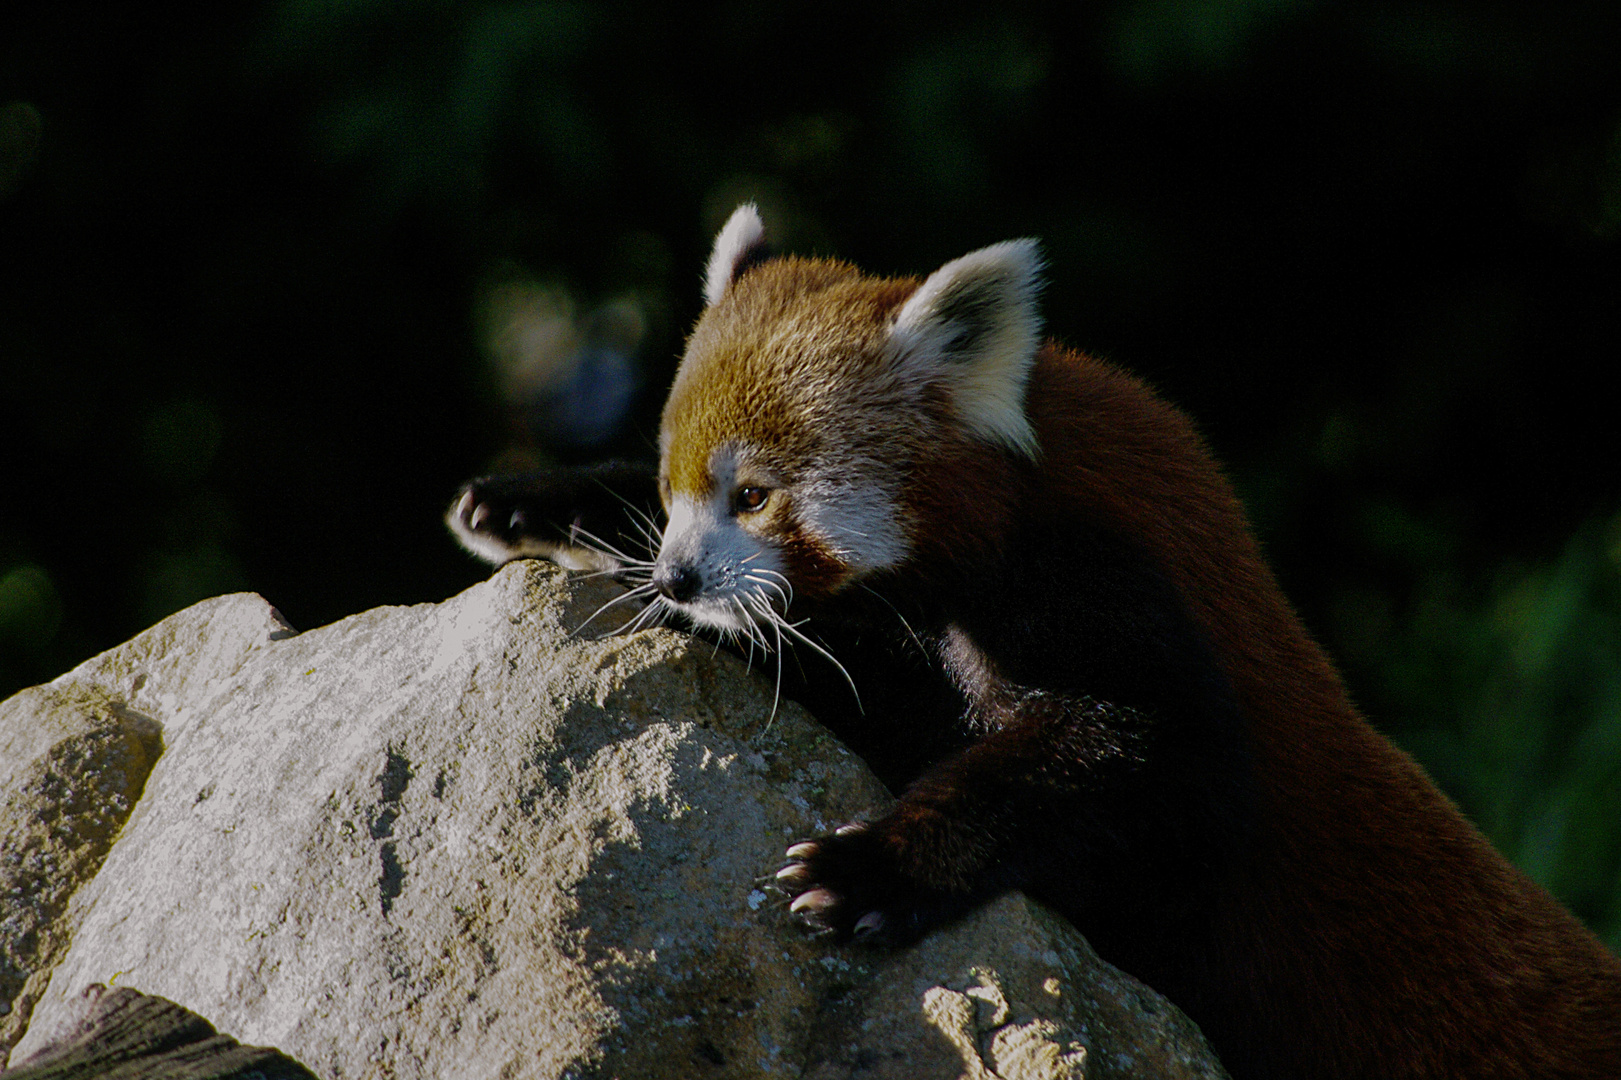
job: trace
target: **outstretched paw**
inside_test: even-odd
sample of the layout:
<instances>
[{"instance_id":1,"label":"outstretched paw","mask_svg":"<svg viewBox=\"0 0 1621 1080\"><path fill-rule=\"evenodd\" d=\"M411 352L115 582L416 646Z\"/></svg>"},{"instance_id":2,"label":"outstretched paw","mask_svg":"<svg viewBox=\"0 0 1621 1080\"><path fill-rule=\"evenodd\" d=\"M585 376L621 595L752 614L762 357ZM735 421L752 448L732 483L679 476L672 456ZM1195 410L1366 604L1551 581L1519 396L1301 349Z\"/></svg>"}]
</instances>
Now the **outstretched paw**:
<instances>
[{"instance_id":1,"label":"outstretched paw","mask_svg":"<svg viewBox=\"0 0 1621 1080\"><path fill-rule=\"evenodd\" d=\"M788 864L775 874L776 884L793 897L788 909L809 929L841 941L856 940L899 945L918 939L932 927L960 913L971 904L964 898L930 888L900 869L892 848L880 830L863 823L843 826L830 836L796 843L787 849Z\"/></svg>"},{"instance_id":2,"label":"outstretched paw","mask_svg":"<svg viewBox=\"0 0 1621 1080\"><path fill-rule=\"evenodd\" d=\"M528 513L510 491L503 491L500 480L482 479L467 483L458 494L447 515L446 523L465 548L489 562L500 563L524 556L550 557L560 545L541 541L531 534Z\"/></svg>"},{"instance_id":3,"label":"outstretched paw","mask_svg":"<svg viewBox=\"0 0 1621 1080\"><path fill-rule=\"evenodd\" d=\"M653 485L652 473L644 467L610 462L600 466L555 469L544 473L479 478L464 485L447 512L446 523L466 550L495 565L523 557L543 557L570 569L619 570L654 535L652 519L638 508Z\"/></svg>"}]
</instances>

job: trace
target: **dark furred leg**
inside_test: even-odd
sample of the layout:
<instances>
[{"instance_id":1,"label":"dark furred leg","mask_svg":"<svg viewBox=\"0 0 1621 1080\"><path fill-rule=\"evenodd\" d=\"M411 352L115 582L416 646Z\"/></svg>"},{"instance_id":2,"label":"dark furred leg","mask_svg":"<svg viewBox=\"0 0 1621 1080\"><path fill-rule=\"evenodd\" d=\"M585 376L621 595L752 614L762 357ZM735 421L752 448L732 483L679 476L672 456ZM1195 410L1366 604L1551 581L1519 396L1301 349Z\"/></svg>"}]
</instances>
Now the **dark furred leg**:
<instances>
[{"instance_id":1,"label":"dark furred leg","mask_svg":"<svg viewBox=\"0 0 1621 1080\"><path fill-rule=\"evenodd\" d=\"M1083 925L1102 909L1150 905L1167 920L1178 918L1176 897L1187 897L1236 844L1231 820L1200 808L1213 802L1209 782L1192 756L1165 747L1165 725L1129 708L1033 693L1022 697L1008 723L915 782L890 812L868 824L792 846L777 881L795 897L791 908L813 927L835 935L904 944L1007 888L1027 888ZM1040 888L1046 882L1062 882L1062 893Z\"/></svg>"},{"instance_id":2,"label":"dark furred leg","mask_svg":"<svg viewBox=\"0 0 1621 1080\"><path fill-rule=\"evenodd\" d=\"M1021 888L1056 908L1097 940L1134 939L1145 924L1151 941L1198 908L1212 876L1231 866L1244 846L1252 793L1246 742L1214 661L1163 582L1125 545L1077 531L1067 539L1080 558L1043 556L1040 545L1015 542L1010 565L997 575L969 574L938 589L940 615L920 612L911 625L926 626L933 670L958 692L892 699L850 728L852 738L892 728L898 744L914 743L931 766L903 778L900 804L862 829L795 845L778 881L795 896L793 907L809 924L840 936L907 941L1007 888Z\"/></svg>"}]
</instances>

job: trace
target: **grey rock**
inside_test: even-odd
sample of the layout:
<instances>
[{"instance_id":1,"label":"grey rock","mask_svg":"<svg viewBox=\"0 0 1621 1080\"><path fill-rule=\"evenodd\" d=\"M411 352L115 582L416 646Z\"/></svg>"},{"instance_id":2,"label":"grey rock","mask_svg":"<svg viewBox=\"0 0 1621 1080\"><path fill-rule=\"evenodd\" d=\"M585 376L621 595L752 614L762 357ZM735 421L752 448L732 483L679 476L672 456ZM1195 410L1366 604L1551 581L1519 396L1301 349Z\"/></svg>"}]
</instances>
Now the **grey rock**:
<instances>
[{"instance_id":1,"label":"grey rock","mask_svg":"<svg viewBox=\"0 0 1621 1080\"><path fill-rule=\"evenodd\" d=\"M159 725L93 685L71 682L28 689L0 705L0 1049L16 1042L28 1024L33 1007L72 938L68 906L77 886L93 878L137 801L162 748Z\"/></svg>"},{"instance_id":2,"label":"grey rock","mask_svg":"<svg viewBox=\"0 0 1621 1080\"><path fill-rule=\"evenodd\" d=\"M826 1041L812 1053L817 1062L806 1080L903 1080L914 1077L965 1077L974 1080L1124 1080L1149 1076L1158 1080L1217 1080L1224 1075L1195 1025L1154 991L1098 958L1083 937L1066 922L1018 893L1001 897L957 925L887 959L846 1006L847 1014L830 1026L844 1042Z\"/></svg>"},{"instance_id":3,"label":"grey rock","mask_svg":"<svg viewBox=\"0 0 1621 1080\"><path fill-rule=\"evenodd\" d=\"M0 773L5 844L0 855L0 1009L18 1060L72 1025L80 991L96 982L165 996L246 1042L280 1048L323 1077L1004 1077L1220 1076L1194 1027L1146 988L1097 960L1072 928L1021 896L1008 896L912 949L891 954L807 940L757 881L780 865L784 846L882 806L889 798L867 769L793 704L774 705L771 683L707 645L664 630L601 639L575 632L614 591L526 561L441 604L371 611L297 635L256 595L221 596L175 615L132 641L0 706Z\"/></svg>"}]
</instances>

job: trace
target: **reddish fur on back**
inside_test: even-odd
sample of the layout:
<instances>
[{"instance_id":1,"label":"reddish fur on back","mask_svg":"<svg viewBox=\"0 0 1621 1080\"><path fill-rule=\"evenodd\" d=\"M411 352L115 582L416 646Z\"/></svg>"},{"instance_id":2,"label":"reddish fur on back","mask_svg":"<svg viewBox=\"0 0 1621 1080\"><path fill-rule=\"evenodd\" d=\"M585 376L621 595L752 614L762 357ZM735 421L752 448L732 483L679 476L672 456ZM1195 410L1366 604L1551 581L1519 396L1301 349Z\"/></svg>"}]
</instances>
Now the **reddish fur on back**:
<instances>
[{"instance_id":1,"label":"reddish fur on back","mask_svg":"<svg viewBox=\"0 0 1621 1080\"><path fill-rule=\"evenodd\" d=\"M1336 671L1295 615L1261 556L1231 487L1187 419L1128 374L1089 357L1048 345L1038 357L1026 402L1044 450L1037 501L1085 510L1142 545L1175 585L1214 647L1247 723L1261 802L1252 856L1226 879L1211 969L1237 1001L1217 1012L1248 1019L1212 1036L1265 1060L1292 1046L1277 1075L1456 1076L1621 1076L1621 965L1583 925L1497 853L1406 755L1373 730L1351 705Z\"/></svg>"}]
</instances>

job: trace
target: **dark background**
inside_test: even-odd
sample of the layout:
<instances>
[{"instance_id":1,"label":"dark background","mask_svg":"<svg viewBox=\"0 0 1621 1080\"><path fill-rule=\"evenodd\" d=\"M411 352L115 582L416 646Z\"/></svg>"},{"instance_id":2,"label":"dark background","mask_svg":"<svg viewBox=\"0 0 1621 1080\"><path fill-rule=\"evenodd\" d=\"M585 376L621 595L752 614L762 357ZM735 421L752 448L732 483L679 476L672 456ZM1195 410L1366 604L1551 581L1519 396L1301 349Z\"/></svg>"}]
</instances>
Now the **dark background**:
<instances>
[{"instance_id":1,"label":"dark background","mask_svg":"<svg viewBox=\"0 0 1621 1080\"><path fill-rule=\"evenodd\" d=\"M1053 334L1133 367L1196 416L1236 478L1288 589L1375 722L1415 752L1505 851L1621 944L1621 466L1613 385L1621 352L1621 4L1469 1L1135 0L1066 4L505 2L32 3L0 8L0 694L50 678L184 605L225 590L256 589L304 629L377 605L437 601L482 576L439 524L457 482L487 468L650 449L659 401L699 302L700 270L713 232L741 198L756 198L784 248L847 257L875 271L923 273L969 249L1016 235L1040 236L1051 263L1046 308ZM640 387L622 424L589 388L571 400L611 428L582 434L536 401L536 387L584 356L588 371L629 363Z\"/></svg>"}]
</instances>

